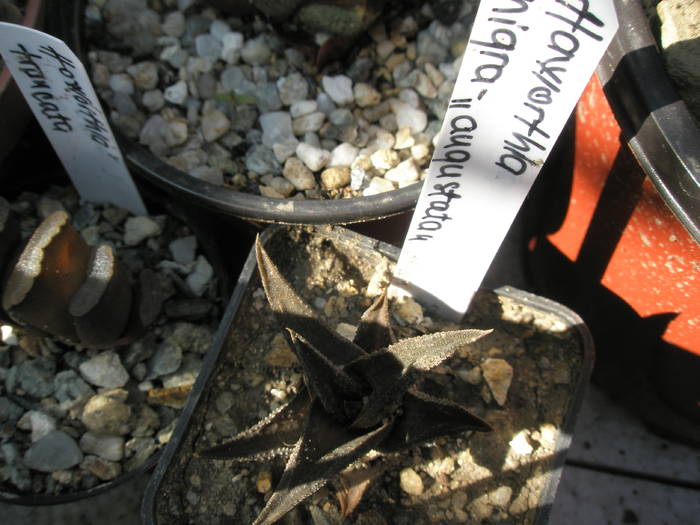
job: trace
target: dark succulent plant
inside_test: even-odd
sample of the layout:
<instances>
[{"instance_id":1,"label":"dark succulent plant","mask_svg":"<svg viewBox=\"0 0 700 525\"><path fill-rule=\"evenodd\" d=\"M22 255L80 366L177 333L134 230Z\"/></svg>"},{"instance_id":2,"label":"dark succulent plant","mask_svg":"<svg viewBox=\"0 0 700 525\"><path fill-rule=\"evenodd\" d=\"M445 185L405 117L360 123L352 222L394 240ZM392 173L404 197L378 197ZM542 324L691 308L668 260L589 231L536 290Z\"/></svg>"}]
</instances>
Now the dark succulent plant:
<instances>
[{"instance_id":1,"label":"dark succulent plant","mask_svg":"<svg viewBox=\"0 0 700 525\"><path fill-rule=\"evenodd\" d=\"M310 308L283 278L258 239L256 251L260 274L267 298L278 321L285 328L303 370L305 385L289 403L255 425L219 445L197 453L198 457L214 459L254 460L285 453L289 456L282 478L254 524L259 525L274 523L331 479L373 449L381 453L391 453L441 437L458 435L466 431L490 431L489 425L456 403L420 392L416 385L421 375L450 357L457 349L478 339L489 332L480 330L465 330L437 333L397 341L390 326L387 296L383 293L362 316L353 342L344 339L317 319Z\"/></svg>"},{"instance_id":2,"label":"dark succulent plant","mask_svg":"<svg viewBox=\"0 0 700 525\"><path fill-rule=\"evenodd\" d=\"M71 224L68 214L63 211L56 211L44 219L24 243L21 238L19 224L6 200L0 196L0 295L1 299L0 320L17 325L37 334L54 336L64 342L88 347L101 348L125 344L139 337L158 315L159 304L148 293L153 275L151 270L143 270L139 276L139 283L132 285L128 270L117 258L112 248L105 244L91 248Z\"/></svg>"}]
</instances>

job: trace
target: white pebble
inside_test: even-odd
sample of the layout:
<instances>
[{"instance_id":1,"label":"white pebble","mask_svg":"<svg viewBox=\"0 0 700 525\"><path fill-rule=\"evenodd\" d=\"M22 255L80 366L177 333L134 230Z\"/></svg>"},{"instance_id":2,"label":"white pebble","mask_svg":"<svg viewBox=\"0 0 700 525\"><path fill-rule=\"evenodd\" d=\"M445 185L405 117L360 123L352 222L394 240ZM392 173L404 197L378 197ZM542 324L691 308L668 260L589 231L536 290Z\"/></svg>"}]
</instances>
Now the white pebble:
<instances>
[{"instance_id":1,"label":"white pebble","mask_svg":"<svg viewBox=\"0 0 700 525\"><path fill-rule=\"evenodd\" d=\"M145 216L138 216L136 217L131 217L125 221L124 242L127 246L136 246L144 240L146 239L161 234L161 229L159 224L149 217Z\"/></svg>"},{"instance_id":2,"label":"white pebble","mask_svg":"<svg viewBox=\"0 0 700 525\"><path fill-rule=\"evenodd\" d=\"M296 153L300 160L312 171L318 171L327 165L330 160L331 154L326 150L301 142L296 149Z\"/></svg>"},{"instance_id":3,"label":"white pebble","mask_svg":"<svg viewBox=\"0 0 700 525\"><path fill-rule=\"evenodd\" d=\"M344 142L335 147L331 152L331 158L328 165L331 167L350 167L357 157L359 150L357 147L350 143Z\"/></svg>"},{"instance_id":4,"label":"white pebble","mask_svg":"<svg viewBox=\"0 0 700 525\"><path fill-rule=\"evenodd\" d=\"M183 105L187 99L188 91L187 82L181 80L176 83L166 88L164 95L165 100L171 103L178 105Z\"/></svg>"},{"instance_id":5,"label":"white pebble","mask_svg":"<svg viewBox=\"0 0 700 525\"><path fill-rule=\"evenodd\" d=\"M374 195L385 192L394 190L395 188L393 183L381 177L373 177L370 181L368 186L362 192L363 196L369 196Z\"/></svg>"},{"instance_id":6,"label":"white pebble","mask_svg":"<svg viewBox=\"0 0 700 525\"><path fill-rule=\"evenodd\" d=\"M352 79L344 75L338 75L334 76L322 76L322 85L325 92L336 104L341 105L350 104L354 101L354 97L352 85Z\"/></svg>"},{"instance_id":7,"label":"white pebble","mask_svg":"<svg viewBox=\"0 0 700 525\"><path fill-rule=\"evenodd\" d=\"M197 296L203 295L204 291L211 280L214 272L212 267L204 256L201 255L197 258L193 272L188 275L186 279L186 282L190 290Z\"/></svg>"}]
</instances>

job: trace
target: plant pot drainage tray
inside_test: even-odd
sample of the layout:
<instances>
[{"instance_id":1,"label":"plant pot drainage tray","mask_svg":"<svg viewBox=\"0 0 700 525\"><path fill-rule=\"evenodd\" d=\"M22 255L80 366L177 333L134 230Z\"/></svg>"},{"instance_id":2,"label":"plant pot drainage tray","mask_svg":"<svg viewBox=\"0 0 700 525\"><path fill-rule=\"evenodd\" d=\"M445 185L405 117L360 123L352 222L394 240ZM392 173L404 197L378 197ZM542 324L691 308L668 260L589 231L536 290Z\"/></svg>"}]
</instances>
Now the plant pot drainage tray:
<instances>
[{"instance_id":1,"label":"plant pot drainage tray","mask_svg":"<svg viewBox=\"0 0 700 525\"><path fill-rule=\"evenodd\" d=\"M351 476L337 476L286 516L279 523L481 523L486 519L518 524L545 523L554 496L574 420L592 364L592 345L589 333L577 315L551 301L510 288L479 292L462 324L466 328L494 329L489 335L461 349L426 375L420 386L424 392L458 402L488 422L494 430L441 439L392 455L369 454L352 467L364 475L353 481ZM302 385L302 375L264 296L254 258L251 254L219 330L219 334L171 440L160 461L146 495L143 512L146 523L252 523L281 477L285 458L245 463L192 457L193 453L210 447L247 428L287 402ZM339 228L272 228L262 236L266 249L281 272L327 325L347 335L358 323L360 315L388 282L398 250ZM424 316L420 307L411 300L391 303L392 322L398 339L454 328L458 326ZM361 498L357 497L364 482L370 482Z\"/></svg>"}]
</instances>

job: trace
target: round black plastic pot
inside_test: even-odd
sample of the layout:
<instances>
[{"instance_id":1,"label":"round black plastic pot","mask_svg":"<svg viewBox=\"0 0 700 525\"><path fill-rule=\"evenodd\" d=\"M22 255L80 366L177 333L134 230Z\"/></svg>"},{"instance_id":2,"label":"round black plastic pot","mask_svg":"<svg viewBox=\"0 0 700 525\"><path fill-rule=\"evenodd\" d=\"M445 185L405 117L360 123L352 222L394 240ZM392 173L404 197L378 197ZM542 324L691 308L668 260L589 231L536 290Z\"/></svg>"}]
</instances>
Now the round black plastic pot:
<instances>
[{"instance_id":1,"label":"round black plastic pot","mask_svg":"<svg viewBox=\"0 0 700 525\"><path fill-rule=\"evenodd\" d=\"M219 214L260 222L290 224L344 224L364 222L381 219L403 213L414 208L422 186L418 183L392 191L372 196L333 200L297 200L269 198L237 191L200 180L167 164L132 140L125 138L116 128L114 131L129 168L134 176L147 181L191 204L195 204ZM79 57L87 57L86 45L83 39L83 23L84 1L67 3L57 2L49 6L53 33L64 39Z\"/></svg>"},{"instance_id":2,"label":"round black plastic pot","mask_svg":"<svg viewBox=\"0 0 700 525\"><path fill-rule=\"evenodd\" d=\"M700 131L669 76L641 2L637 0L616 0L615 4L620 23L618 32L600 63L598 73L614 114L635 157L675 215L696 241L700 242Z\"/></svg>"},{"instance_id":3,"label":"round black plastic pot","mask_svg":"<svg viewBox=\"0 0 700 525\"><path fill-rule=\"evenodd\" d=\"M180 481L199 476L190 472L188 468L195 441L200 439L209 418L204 415L216 397L215 386L230 383L220 374L229 373L232 366L241 374L247 373L233 358L241 353L237 348L241 343L235 339L249 319L261 317L259 311L250 312L251 296L259 287L255 254L251 251L232 296L213 343L171 438L158 463L145 493L141 515L144 525L188 521L187 514L165 517L157 510L168 508L178 500L185 506L181 487L174 488ZM568 333L574 339L579 366L571 370L570 396L561 402L566 409L557 431L554 452L546 458L545 464L534 466L544 479L532 523L543 525L547 522L574 427L593 364L593 343L588 329L577 314L555 302L511 287L503 287L486 294L498 301L505 300L516 311L530 308L551 319L555 319L561 334ZM374 262L380 259L395 261L399 253L398 248L338 227L319 227L303 231L310 234L306 240L310 245L334 245L341 254L346 253ZM290 267L308 263L302 249L291 248L297 229L272 225L263 233L262 240L267 249L278 252L290 266L280 266L281 273L293 272ZM202 479L202 490L212 492L210 481ZM236 479L227 461L226 468L226 479ZM212 513L221 513L221 508L215 508ZM168 496L170 504L162 501Z\"/></svg>"}]
</instances>

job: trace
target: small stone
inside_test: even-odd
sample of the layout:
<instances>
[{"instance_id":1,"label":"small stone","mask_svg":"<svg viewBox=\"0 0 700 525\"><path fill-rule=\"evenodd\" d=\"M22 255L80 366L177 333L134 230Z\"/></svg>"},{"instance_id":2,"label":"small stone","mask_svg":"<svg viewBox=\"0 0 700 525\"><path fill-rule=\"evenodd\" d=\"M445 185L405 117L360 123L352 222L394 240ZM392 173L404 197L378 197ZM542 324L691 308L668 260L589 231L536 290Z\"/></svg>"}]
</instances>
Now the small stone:
<instances>
[{"instance_id":1,"label":"small stone","mask_svg":"<svg viewBox=\"0 0 700 525\"><path fill-rule=\"evenodd\" d=\"M295 147L298 142L294 134L293 126L291 117L289 113L282 111L275 111L266 113L260 116L259 120L261 128L263 132L262 139L262 143L266 146L271 147L276 144L294 143Z\"/></svg>"},{"instance_id":2,"label":"small stone","mask_svg":"<svg viewBox=\"0 0 700 525\"><path fill-rule=\"evenodd\" d=\"M482 377L481 368L476 366L466 370L457 370L456 374L463 380L468 383L472 385L478 385L481 381Z\"/></svg>"},{"instance_id":3,"label":"small stone","mask_svg":"<svg viewBox=\"0 0 700 525\"><path fill-rule=\"evenodd\" d=\"M113 461L121 461L124 455L124 438L120 436L109 436L101 435L90 432L87 432L81 436L79 444L82 451L87 454L92 454L100 457L106 460Z\"/></svg>"},{"instance_id":4,"label":"small stone","mask_svg":"<svg viewBox=\"0 0 700 525\"><path fill-rule=\"evenodd\" d=\"M149 437L136 437L126 442L125 451L130 458L124 465L124 469L128 472L133 470L139 467L147 461L156 450L156 444L154 439Z\"/></svg>"},{"instance_id":5,"label":"small stone","mask_svg":"<svg viewBox=\"0 0 700 525\"><path fill-rule=\"evenodd\" d=\"M284 195L274 188L269 186L264 185L260 185L258 188L261 196L269 198L284 199L285 197Z\"/></svg>"},{"instance_id":6,"label":"small stone","mask_svg":"<svg viewBox=\"0 0 700 525\"><path fill-rule=\"evenodd\" d=\"M272 53L266 39L265 35L260 35L257 37L246 41L241 51L241 58L247 63L251 65L261 65L268 62Z\"/></svg>"},{"instance_id":7,"label":"small stone","mask_svg":"<svg viewBox=\"0 0 700 525\"><path fill-rule=\"evenodd\" d=\"M148 365L149 372L147 376L148 379L153 379L175 372L180 366L182 362L182 349L178 346L170 344L164 343L158 349L150 359Z\"/></svg>"},{"instance_id":8,"label":"small stone","mask_svg":"<svg viewBox=\"0 0 700 525\"><path fill-rule=\"evenodd\" d=\"M396 312L407 324L414 325L420 324L423 319L423 310L420 304L418 303L410 297L405 297L398 302Z\"/></svg>"},{"instance_id":9,"label":"small stone","mask_svg":"<svg viewBox=\"0 0 700 525\"><path fill-rule=\"evenodd\" d=\"M332 167L324 170L320 176L321 181L324 188L330 190L341 188L348 185L350 182L350 167Z\"/></svg>"},{"instance_id":10,"label":"small stone","mask_svg":"<svg viewBox=\"0 0 700 525\"><path fill-rule=\"evenodd\" d=\"M269 187L278 193L284 198L288 197L295 191L295 187L290 181L285 178L281 177L272 177L269 182Z\"/></svg>"},{"instance_id":11,"label":"small stone","mask_svg":"<svg viewBox=\"0 0 700 525\"><path fill-rule=\"evenodd\" d=\"M35 359L31 359L23 362L10 368L5 379L5 385L7 392L14 393L18 388L24 391L28 396L40 399L52 395L54 391L54 375L56 367L55 361L49 357L40 357Z\"/></svg>"},{"instance_id":12,"label":"small stone","mask_svg":"<svg viewBox=\"0 0 700 525\"><path fill-rule=\"evenodd\" d=\"M68 469L80 463L83 459L83 455L74 439L64 432L56 430L53 430L32 445L26 452L24 456L24 463L28 468L42 472L53 472Z\"/></svg>"},{"instance_id":13,"label":"small stone","mask_svg":"<svg viewBox=\"0 0 700 525\"><path fill-rule=\"evenodd\" d=\"M213 268L204 256L201 255L197 257L193 271L187 276L186 281L188 288L197 296L202 296L213 277L214 273Z\"/></svg>"},{"instance_id":14,"label":"small stone","mask_svg":"<svg viewBox=\"0 0 700 525\"><path fill-rule=\"evenodd\" d=\"M193 385L202 367L202 358L198 355L188 352L184 354L182 363L178 370L173 373L161 377L162 382L164 387L169 388L183 386L189 386Z\"/></svg>"},{"instance_id":15,"label":"small stone","mask_svg":"<svg viewBox=\"0 0 700 525\"><path fill-rule=\"evenodd\" d=\"M282 102L285 106L289 106L296 102L307 99L309 88L308 83L300 73L293 73L281 78L277 82L278 93Z\"/></svg>"},{"instance_id":16,"label":"small stone","mask_svg":"<svg viewBox=\"0 0 700 525\"><path fill-rule=\"evenodd\" d=\"M86 456L80 464L81 468L91 473L102 481L109 481L114 479L120 475L122 471L121 465L118 463L106 460L96 456Z\"/></svg>"},{"instance_id":17,"label":"small stone","mask_svg":"<svg viewBox=\"0 0 700 525\"><path fill-rule=\"evenodd\" d=\"M411 107L408 103L397 100L392 100L391 105L392 110L395 114L398 128L409 127L414 134L423 132L427 126L428 121L427 114L422 110Z\"/></svg>"},{"instance_id":18,"label":"small stone","mask_svg":"<svg viewBox=\"0 0 700 525\"><path fill-rule=\"evenodd\" d=\"M128 422L131 414L131 407L124 402L129 393L122 390L114 390L93 396L86 404L83 409L80 419L87 428L94 433L102 435L108 435L119 436L127 434L129 430Z\"/></svg>"},{"instance_id":19,"label":"small stone","mask_svg":"<svg viewBox=\"0 0 700 525\"><path fill-rule=\"evenodd\" d=\"M23 430L28 430L32 432L30 437L32 444L56 429L56 419L47 414L36 410L30 410L23 415L17 422L17 427Z\"/></svg>"},{"instance_id":20,"label":"small stone","mask_svg":"<svg viewBox=\"0 0 700 525\"><path fill-rule=\"evenodd\" d=\"M229 391L224 391L216 398L215 403L218 412L222 414L226 414L236 403L236 396L233 392Z\"/></svg>"},{"instance_id":21,"label":"small stone","mask_svg":"<svg viewBox=\"0 0 700 525\"><path fill-rule=\"evenodd\" d=\"M65 370L58 373L54 378L54 398L64 406L70 407L94 395L94 390L73 370Z\"/></svg>"},{"instance_id":22,"label":"small stone","mask_svg":"<svg viewBox=\"0 0 700 525\"><path fill-rule=\"evenodd\" d=\"M373 153L370 157L373 166L380 170L388 170L397 166L400 162L400 158L396 151L388 148L383 148Z\"/></svg>"},{"instance_id":23,"label":"small stone","mask_svg":"<svg viewBox=\"0 0 700 525\"><path fill-rule=\"evenodd\" d=\"M325 92L336 104L341 105L350 104L354 101L354 97L352 83L352 79L344 75L338 75L334 76L322 76L322 85Z\"/></svg>"},{"instance_id":24,"label":"small stone","mask_svg":"<svg viewBox=\"0 0 700 525\"><path fill-rule=\"evenodd\" d=\"M127 382L129 378L129 374L122 364L118 354L113 351L105 351L98 354L94 357L82 363L79 367L80 373L87 382L96 386L107 388L118 388L124 386Z\"/></svg>"},{"instance_id":25,"label":"small stone","mask_svg":"<svg viewBox=\"0 0 700 525\"><path fill-rule=\"evenodd\" d=\"M161 52L159 58L169 64L174 68L179 69L185 65L189 56L187 52L178 45L172 45L164 48Z\"/></svg>"},{"instance_id":26,"label":"small stone","mask_svg":"<svg viewBox=\"0 0 700 525\"><path fill-rule=\"evenodd\" d=\"M221 40L210 34L199 34L195 39L195 49L198 56L215 62L221 55L223 46Z\"/></svg>"},{"instance_id":27,"label":"small stone","mask_svg":"<svg viewBox=\"0 0 700 525\"><path fill-rule=\"evenodd\" d=\"M110 83L110 87L115 94L119 93L129 95L133 94L134 90L134 84L131 77L125 73L117 73L112 75L111 74L109 85Z\"/></svg>"},{"instance_id":28,"label":"small stone","mask_svg":"<svg viewBox=\"0 0 700 525\"><path fill-rule=\"evenodd\" d=\"M159 224L148 216L138 216L136 217L131 217L125 222L124 237L124 243L128 246L136 246L146 239L159 235L161 232L161 228Z\"/></svg>"},{"instance_id":29,"label":"small stone","mask_svg":"<svg viewBox=\"0 0 700 525\"><path fill-rule=\"evenodd\" d=\"M293 119L316 112L318 108L318 103L314 100L300 100L291 104L289 112L290 115Z\"/></svg>"},{"instance_id":30,"label":"small stone","mask_svg":"<svg viewBox=\"0 0 700 525\"><path fill-rule=\"evenodd\" d=\"M357 83L353 88L353 94L356 104L360 107L376 106L381 101L381 95L372 85L365 83Z\"/></svg>"},{"instance_id":31,"label":"small stone","mask_svg":"<svg viewBox=\"0 0 700 525\"><path fill-rule=\"evenodd\" d=\"M298 136L310 132L316 132L320 130L326 118L325 114L321 112L315 112L313 113L307 114L294 119L293 124L293 128L294 134Z\"/></svg>"},{"instance_id":32,"label":"small stone","mask_svg":"<svg viewBox=\"0 0 700 525\"><path fill-rule=\"evenodd\" d=\"M141 101L144 107L153 113L157 112L163 107L165 103L165 99L163 93L160 89L153 89L155 90L146 91L143 95Z\"/></svg>"},{"instance_id":33,"label":"small stone","mask_svg":"<svg viewBox=\"0 0 700 525\"><path fill-rule=\"evenodd\" d=\"M246 153L245 164L247 169L259 175L272 174L280 173L280 165L275 156L273 150L269 147L262 144L256 144Z\"/></svg>"},{"instance_id":34,"label":"small stone","mask_svg":"<svg viewBox=\"0 0 700 525\"><path fill-rule=\"evenodd\" d=\"M156 389L150 389L147 395L147 399L150 404L166 406L173 408L179 409L183 407L192 389L192 383L171 387Z\"/></svg>"},{"instance_id":35,"label":"small stone","mask_svg":"<svg viewBox=\"0 0 700 525\"><path fill-rule=\"evenodd\" d=\"M220 186L224 184L223 172L220 168L211 166L197 166L197 167L190 169L188 173L193 177L211 184Z\"/></svg>"},{"instance_id":36,"label":"small stone","mask_svg":"<svg viewBox=\"0 0 700 525\"><path fill-rule=\"evenodd\" d=\"M188 94L188 89L186 81L181 80L176 83L166 88L164 92L164 96L165 100L173 104L183 106L187 98Z\"/></svg>"},{"instance_id":37,"label":"small stone","mask_svg":"<svg viewBox=\"0 0 700 525\"><path fill-rule=\"evenodd\" d=\"M296 153L297 157L312 171L318 171L327 165L330 160L331 154L326 150L302 142L297 146Z\"/></svg>"},{"instance_id":38,"label":"small stone","mask_svg":"<svg viewBox=\"0 0 700 525\"><path fill-rule=\"evenodd\" d=\"M400 129L396 132L394 145L394 149L399 150L403 149L410 148L415 145L415 141L410 127L407 126Z\"/></svg>"},{"instance_id":39,"label":"small stone","mask_svg":"<svg viewBox=\"0 0 700 525\"><path fill-rule=\"evenodd\" d=\"M13 326L9 325L2 325L0 328L0 339L4 345L14 346L18 345L19 340Z\"/></svg>"},{"instance_id":40,"label":"small stone","mask_svg":"<svg viewBox=\"0 0 700 525\"><path fill-rule=\"evenodd\" d=\"M416 144L410 148L410 152L412 157L419 165L423 165L429 161L431 153L429 147L425 144Z\"/></svg>"},{"instance_id":41,"label":"small stone","mask_svg":"<svg viewBox=\"0 0 700 525\"><path fill-rule=\"evenodd\" d=\"M193 235L187 236L175 239L169 243L168 248L172 256L174 261L183 264L188 264L194 262L197 248L197 238Z\"/></svg>"},{"instance_id":42,"label":"small stone","mask_svg":"<svg viewBox=\"0 0 700 525\"><path fill-rule=\"evenodd\" d=\"M166 35L178 38L185 32L185 19L184 14L180 11L174 11L165 15L161 28Z\"/></svg>"},{"instance_id":43,"label":"small stone","mask_svg":"<svg viewBox=\"0 0 700 525\"><path fill-rule=\"evenodd\" d=\"M271 343L271 348L264 358L266 363L271 366L276 367L290 368L296 366L298 363L298 359L288 344L283 334L279 333L276 334Z\"/></svg>"},{"instance_id":44,"label":"small stone","mask_svg":"<svg viewBox=\"0 0 700 525\"><path fill-rule=\"evenodd\" d=\"M359 149L353 145L347 142L343 142L334 148L331 152L331 157L328 166L333 167L350 167L358 155Z\"/></svg>"},{"instance_id":45,"label":"small stone","mask_svg":"<svg viewBox=\"0 0 700 525\"><path fill-rule=\"evenodd\" d=\"M172 147L183 144L188 139L188 130L187 123L185 120L177 118L178 119L166 120L166 125L163 131L164 133L163 138L166 145Z\"/></svg>"},{"instance_id":46,"label":"small stone","mask_svg":"<svg viewBox=\"0 0 700 525\"><path fill-rule=\"evenodd\" d=\"M501 406L505 405L506 400L513 376L513 369L505 360L496 358L487 358L481 365L484 378L489 387L492 394L497 403Z\"/></svg>"},{"instance_id":47,"label":"small stone","mask_svg":"<svg viewBox=\"0 0 700 525\"><path fill-rule=\"evenodd\" d=\"M534 450L532 446L529 442L527 438L528 431L521 431L513 437L513 438L509 443L510 448L518 455L527 456L531 454Z\"/></svg>"},{"instance_id":48,"label":"small stone","mask_svg":"<svg viewBox=\"0 0 700 525\"><path fill-rule=\"evenodd\" d=\"M227 116L222 111L214 109L202 115L201 124L202 133L204 138L207 142L212 142L218 139L227 133L230 129L231 122Z\"/></svg>"},{"instance_id":49,"label":"small stone","mask_svg":"<svg viewBox=\"0 0 700 525\"><path fill-rule=\"evenodd\" d=\"M348 340L353 341L357 331L357 326L348 323L342 322L336 326L336 332L343 337Z\"/></svg>"},{"instance_id":50,"label":"small stone","mask_svg":"<svg viewBox=\"0 0 700 525\"><path fill-rule=\"evenodd\" d=\"M395 188L392 182L385 179L381 177L373 177L370 181L366 188L362 192L363 196L369 196L374 195L385 192L394 190ZM355 170L352 171L355 173Z\"/></svg>"},{"instance_id":51,"label":"small stone","mask_svg":"<svg viewBox=\"0 0 700 525\"><path fill-rule=\"evenodd\" d=\"M268 471L262 471L258 473L256 480L256 488L259 493L264 494L269 492L272 488L272 474Z\"/></svg>"},{"instance_id":52,"label":"small stone","mask_svg":"<svg viewBox=\"0 0 700 525\"><path fill-rule=\"evenodd\" d=\"M244 37L242 33L236 32L230 32L222 36L221 41L222 45L221 52L221 59L228 64L236 64L240 59L244 41Z\"/></svg>"},{"instance_id":53,"label":"small stone","mask_svg":"<svg viewBox=\"0 0 700 525\"><path fill-rule=\"evenodd\" d=\"M132 77L135 87L143 91L153 90L158 86L158 71L156 63L149 61L144 61L127 67L127 73Z\"/></svg>"},{"instance_id":54,"label":"small stone","mask_svg":"<svg viewBox=\"0 0 700 525\"><path fill-rule=\"evenodd\" d=\"M402 490L411 495L420 496L424 491L424 484L419 474L415 472L416 471L409 467L402 470L399 475L400 486Z\"/></svg>"},{"instance_id":55,"label":"small stone","mask_svg":"<svg viewBox=\"0 0 700 525\"><path fill-rule=\"evenodd\" d=\"M399 188L401 188L414 183L420 179L420 170L413 159L409 158L386 172L384 176L387 179L397 184Z\"/></svg>"}]
</instances>

